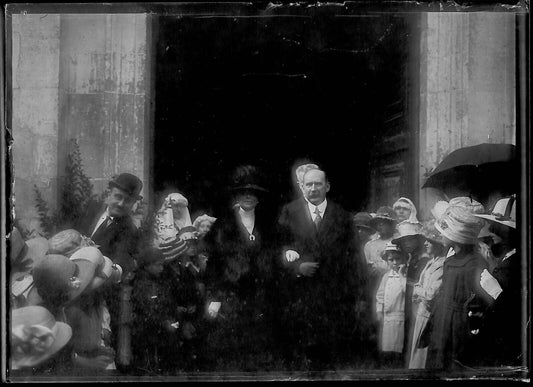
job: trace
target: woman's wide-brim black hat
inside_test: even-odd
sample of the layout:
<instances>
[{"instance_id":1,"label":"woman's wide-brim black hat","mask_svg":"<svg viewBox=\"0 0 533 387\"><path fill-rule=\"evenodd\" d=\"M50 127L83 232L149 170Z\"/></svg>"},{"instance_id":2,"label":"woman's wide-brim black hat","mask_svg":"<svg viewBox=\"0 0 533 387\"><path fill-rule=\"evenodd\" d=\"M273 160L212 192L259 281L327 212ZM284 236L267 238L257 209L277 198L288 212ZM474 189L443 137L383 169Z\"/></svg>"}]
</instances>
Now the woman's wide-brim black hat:
<instances>
[{"instance_id":1,"label":"woman's wide-brim black hat","mask_svg":"<svg viewBox=\"0 0 533 387\"><path fill-rule=\"evenodd\" d=\"M243 184L245 185L241 185L232 187L232 190L236 191L240 191L251 190L260 192L265 193L269 192L267 189L260 186L256 184Z\"/></svg>"},{"instance_id":2,"label":"woman's wide-brim black hat","mask_svg":"<svg viewBox=\"0 0 533 387\"><path fill-rule=\"evenodd\" d=\"M248 165L244 165L236 168L233 175L231 188L234 192L239 191L252 190L261 193L265 193L269 191L263 186L264 178L263 174L254 166Z\"/></svg>"}]
</instances>

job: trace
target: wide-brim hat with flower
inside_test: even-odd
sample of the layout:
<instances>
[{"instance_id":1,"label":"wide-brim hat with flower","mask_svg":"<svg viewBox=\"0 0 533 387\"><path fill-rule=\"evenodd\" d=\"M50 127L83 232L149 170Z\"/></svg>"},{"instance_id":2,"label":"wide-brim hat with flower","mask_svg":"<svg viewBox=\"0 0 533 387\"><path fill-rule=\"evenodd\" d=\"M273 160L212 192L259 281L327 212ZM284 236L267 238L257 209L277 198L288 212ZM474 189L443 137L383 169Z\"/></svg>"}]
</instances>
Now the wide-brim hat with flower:
<instances>
[{"instance_id":1,"label":"wide-brim hat with flower","mask_svg":"<svg viewBox=\"0 0 533 387\"><path fill-rule=\"evenodd\" d=\"M451 205L440 219L435 222L435 228L446 238L454 242L462 244L476 244L478 240L478 236L484 224L484 221L473 214L469 210L462 206L455 206Z\"/></svg>"},{"instance_id":2,"label":"wide-brim hat with flower","mask_svg":"<svg viewBox=\"0 0 533 387\"><path fill-rule=\"evenodd\" d=\"M114 264L111 260L103 255L98 248L89 246L82 248L74 253L69 259L79 265L79 279L83 287L89 290L93 290L99 287L108 281L116 283L120 282L122 272L122 268L118 265Z\"/></svg>"},{"instance_id":3,"label":"wide-brim hat with flower","mask_svg":"<svg viewBox=\"0 0 533 387\"><path fill-rule=\"evenodd\" d=\"M376 228L377 223L380 221L384 220L394 224L397 222L397 217L396 213L393 209L392 207L387 206L383 206L377 209L375 216L371 219L369 223L371 227Z\"/></svg>"},{"instance_id":4,"label":"wide-brim hat with flower","mask_svg":"<svg viewBox=\"0 0 533 387\"><path fill-rule=\"evenodd\" d=\"M73 300L82 294L92 281L97 267L90 259L84 259L95 253L94 249L101 255L96 247L86 247L79 250L72 255L70 259L62 255L51 254L47 255L39 265L34 268L33 273L33 279L34 283L33 287L28 294L27 300L30 305L38 305L49 294L54 294L58 292L66 294L69 300Z\"/></svg>"},{"instance_id":5,"label":"wide-brim hat with flower","mask_svg":"<svg viewBox=\"0 0 533 387\"><path fill-rule=\"evenodd\" d=\"M39 306L29 306L13 310L11 314L11 369L17 369L36 366L48 359L56 353L68 343L72 335L72 329L68 324L56 321L54 317L46 308Z\"/></svg>"},{"instance_id":6,"label":"wide-brim hat with flower","mask_svg":"<svg viewBox=\"0 0 533 387\"><path fill-rule=\"evenodd\" d=\"M437 201L431 210L431 213L436 220L441 218L450 204L446 201Z\"/></svg>"}]
</instances>

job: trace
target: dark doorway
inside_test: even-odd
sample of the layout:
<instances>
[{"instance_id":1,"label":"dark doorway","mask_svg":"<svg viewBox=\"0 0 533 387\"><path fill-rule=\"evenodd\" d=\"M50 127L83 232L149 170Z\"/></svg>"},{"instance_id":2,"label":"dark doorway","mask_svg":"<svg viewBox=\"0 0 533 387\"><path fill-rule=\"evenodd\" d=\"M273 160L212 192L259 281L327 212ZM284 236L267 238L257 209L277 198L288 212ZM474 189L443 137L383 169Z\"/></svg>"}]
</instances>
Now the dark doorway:
<instances>
[{"instance_id":1,"label":"dark doorway","mask_svg":"<svg viewBox=\"0 0 533 387\"><path fill-rule=\"evenodd\" d=\"M297 160L313 160L327 171L332 187L329 195L348 210L355 211L367 204L371 183L371 156L377 142L388 128L385 117L390 106L406 91L402 89L407 51L408 30L406 18L391 14L371 14L354 17L343 17L325 12L286 17L159 17L157 22L156 63L156 98L154 148L154 189L156 193L175 187L188 198L193 212L205 210L215 214L220 207L227 205L225 193L229 182L228 176L237 164L254 163L268 174L273 205L277 207L293 198L292 168Z\"/></svg>"}]
</instances>

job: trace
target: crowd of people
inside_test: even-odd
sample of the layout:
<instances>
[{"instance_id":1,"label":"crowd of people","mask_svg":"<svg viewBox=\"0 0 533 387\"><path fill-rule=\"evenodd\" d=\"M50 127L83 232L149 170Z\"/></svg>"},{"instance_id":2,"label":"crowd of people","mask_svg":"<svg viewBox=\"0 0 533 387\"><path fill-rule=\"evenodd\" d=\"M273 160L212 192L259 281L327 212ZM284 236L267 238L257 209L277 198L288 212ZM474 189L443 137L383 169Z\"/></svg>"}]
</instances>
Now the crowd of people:
<instances>
[{"instance_id":1,"label":"crowd of people","mask_svg":"<svg viewBox=\"0 0 533 387\"><path fill-rule=\"evenodd\" d=\"M523 363L522 336L522 272L514 196L500 199L490 212L470 197L458 197L435 204L431 220L420 222L413 201L404 197L373 212L349 213L327 196L331 186L325 172L315 164L303 164L296 169L300 197L284 206L277 215L267 206L269 191L260 170L250 165L237 167L231 182L232 204L218 214L204 214L192 220L186 193L173 192L166 196L146 228L137 228L130 215L142 189L142 181L130 173L122 173L109 182L109 193L103 205L89 209L75 229L63 230L47 240L39 236L25 241L15 227L10 234L11 322L10 369L16 372L87 375L115 372L124 374L161 375L200 371L260 371L345 369L380 367L414 369L450 369L489 366L519 366Z\"/></svg>"}]
</instances>

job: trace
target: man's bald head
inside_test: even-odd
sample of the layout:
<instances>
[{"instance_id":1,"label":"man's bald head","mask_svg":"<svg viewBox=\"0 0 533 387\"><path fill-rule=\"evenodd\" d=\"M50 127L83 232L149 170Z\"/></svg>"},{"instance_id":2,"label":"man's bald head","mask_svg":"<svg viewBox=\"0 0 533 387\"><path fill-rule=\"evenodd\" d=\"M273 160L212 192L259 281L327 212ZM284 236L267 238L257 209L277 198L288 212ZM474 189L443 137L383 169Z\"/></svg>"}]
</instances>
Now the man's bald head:
<instances>
[{"instance_id":1,"label":"man's bald head","mask_svg":"<svg viewBox=\"0 0 533 387\"><path fill-rule=\"evenodd\" d=\"M324 201L326 197L327 192L329 192L330 187L326 174L323 170L317 169L310 169L304 174L303 181L303 193L305 198L314 205L318 205Z\"/></svg>"}]
</instances>

